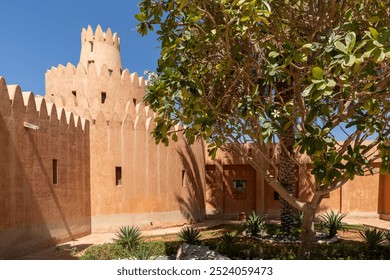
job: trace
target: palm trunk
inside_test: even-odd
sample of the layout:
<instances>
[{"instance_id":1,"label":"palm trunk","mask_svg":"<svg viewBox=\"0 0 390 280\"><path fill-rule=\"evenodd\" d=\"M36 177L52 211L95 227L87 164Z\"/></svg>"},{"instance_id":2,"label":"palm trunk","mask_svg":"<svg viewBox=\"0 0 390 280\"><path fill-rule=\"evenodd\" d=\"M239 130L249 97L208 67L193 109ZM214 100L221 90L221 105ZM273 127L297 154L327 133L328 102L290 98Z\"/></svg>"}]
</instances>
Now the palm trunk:
<instances>
[{"instance_id":1,"label":"palm trunk","mask_svg":"<svg viewBox=\"0 0 390 280\"><path fill-rule=\"evenodd\" d=\"M290 158L294 153L293 145L294 143L295 134L293 125L288 125L288 118L282 117L280 124L284 132L280 137L281 142L285 146L281 148L280 158L279 175L279 180L281 184L290 194L295 195L296 172L295 167L295 162ZM281 227L283 232L290 234L292 229L294 228L294 215L295 209L288 204L284 199L280 199L281 219ZM293 91L289 90L281 94L281 96L285 103L293 98Z\"/></svg>"}]
</instances>

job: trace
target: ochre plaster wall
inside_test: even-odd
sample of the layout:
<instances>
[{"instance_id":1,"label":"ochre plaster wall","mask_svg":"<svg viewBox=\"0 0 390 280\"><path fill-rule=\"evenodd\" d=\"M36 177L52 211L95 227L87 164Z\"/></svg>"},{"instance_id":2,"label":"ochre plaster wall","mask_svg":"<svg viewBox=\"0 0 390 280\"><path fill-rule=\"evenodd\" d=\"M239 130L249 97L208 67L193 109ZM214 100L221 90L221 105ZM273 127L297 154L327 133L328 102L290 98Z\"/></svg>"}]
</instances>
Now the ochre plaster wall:
<instances>
[{"instance_id":1,"label":"ochre plaster wall","mask_svg":"<svg viewBox=\"0 0 390 280\"><path fill-rule=\"evenodd\" d=\"M75 67L70 64L49 70L46 74L46 98L54 103L90 120L91 182L92 232L115 231L120 225L136 225L142 228L153 228L203 220L205 216L204 188L205 184L205 160L203 143L199 142L189 148L179 135L179 143L171 143L167 148L163 145L156 145L151 133L155 125L153 112L142 104L142 100L145 93L146 84L143 78L134 73L130 75L128 69L122 70L119 51L119 40L114 40L112 44L107 44L107 37L110 42L111 31L103 35L99 25L94 34L90 27L82 32L81 40L82 48L79 64ZM120 185L116 185L115 167L121 168L122 178ZM106 93L106 100L101 99L101 92ZM90 40L94 45L94 50L90 50ZM95 61L87 65L88 60Z\"/></svg>"},{"instance_id":2,"label":"ochre plaster wall","mask_svg":"<svg viewBox=\"0 0 390 280\"><path fill-rule=\"evenodd\" d=\"M320 211L324 212L325 211L332 210L336 212L348 213L354 215L375 215L379 213L379 204L380 178L381 174L374 174L376 175L356 176L354 180L349 181L340 188L330 193L330 198L324 198L320 206Z\"/></svg>"},{"instance_id":3,"label":"ochre plaster wall","mask_svg":"<svg viewBox=\"0 0 390 280\"><path fill-rule=\"evenodd\" d=\"M8 258L31 252L57 243L61 241L67 241L91 233L90 212L89 151L89 137L88 124L72 115L61 110L57 110L55 105L46 103L42 97L34 97L32 93L22 93L18 86L7 86L4 79L0 78L0 222L0 258ZM58 184L53 185L53 159L57 159L58 167ZM39 129L24 128L24 122L37 125Z\"/></svg>"},{"instance_id":4,"label":"ochre plaster wall","mask_svg":"<svg viewBox=\"0 0 390 280\"><path fill-rule=\"evenodd\" d=\"M390 174L384 174L386 175L381 175L380 180L379 202L379 211L381 219L390 220Z\"/></svg>"},{"instance_id":5,"label":"ochre plaster wall","mask_svg":"<svg viewBox=\"0 0 390 280\"><path fill-rule=\"evenodd\" d=\"M205 216L204 189L205 173L204 168L205 164L203 143L199 142L189 148L181 138L178 143L172 143L167 147L163 145L156 145L151 133L154 123L146 108L139 104L133 113L127 112L120 122L116 112L108 125L100 112L90 129L91 141L91 190L92 212L92 232L103 232L116 230L120 225L136 225L142 228L154 228L203 220ZM115 167L120 167L122 171L122 182L116 186Z\"/></svg>"},{"instance_id":6,"label":"ochre plaster wall","mask_svg":"<svg viewBox=\"0 0 390 280\"><path fill-rule=\"evenodd\" d=\"M383 201L382 212L390 214L390 192L386 186L389 185L390 179L385 176L380 180L380 174L364 176L356 176L354 180L348 182L340 188L330 193L328 197L323 198L319 208L319 212L324 212L329 210L338 211L352 215L362 215L375 216L381 212L379 202ZM215 160L208 159L206 170L206 209L208 215L222 216L226 214L233 216L227 209L233 209L233 206L226 207L225 202L228 201L233 204L233 194L225 191L226 181L232 181L234 176L230 174L235 173L239 178L241 170L248 165L245 161L228 152L219 151ZM279 200L275 199L274 191L266 182L259 172L255 172L256 182L255 193L254 191L256 210L259 213L266 214L271 218L278 218L280 209ZM310 167L308 164L307 171L301 170L297 173L297 181L296 194L301 200L305 200L310 194L302 172L308 172L310 177ZM252 205L252 200L249 195L245 200L241 200L236 206L236 216L238 215L241 204ZM257 154L255 149L251 145L247 145L247 149L251 149L252 157L262 164L260 158ZM229 169L228 173L223 171Z\"/></svg>"}]
</instances>

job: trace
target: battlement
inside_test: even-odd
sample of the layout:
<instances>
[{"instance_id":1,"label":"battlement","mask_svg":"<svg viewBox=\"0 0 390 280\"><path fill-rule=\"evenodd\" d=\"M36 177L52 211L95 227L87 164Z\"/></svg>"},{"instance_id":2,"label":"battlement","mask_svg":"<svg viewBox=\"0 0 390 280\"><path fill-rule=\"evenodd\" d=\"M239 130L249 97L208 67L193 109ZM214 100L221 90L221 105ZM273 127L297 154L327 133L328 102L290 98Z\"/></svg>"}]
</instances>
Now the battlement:
<instances>
[{"instance_id":1,"label":"battlement","mask_svg":"<svg viewBox=\"0 0 390 280\"><path fill-rule=\"evenodd\" d=\"M76 66L68 62L67 65L58 64L57 67L52 66L51 69L47 70L46 75L47 78L72 78L76 76L80 78L93 78L108 79L104 82L111 82L108 80L117 80L122 83L131 84L135 87L144 89L146 86L146 82L143 76L139 77L137 72L132 73L127 69L122 70L118 68L114 68L113 70L108 69L107 65L102 65L99 69L95 63L90 63L87 68L81 63Z\"/></svg>"},{"instance_id":2,"label":"battlement","mask_svg":"<svg viewBox=\"0 0 390 280\"><path fill-rule=\"evenodd\" d=\"M109 70L112 71L116 68L120 69L122 68L120 52L120 39L116 33L112 34L111 28L108 28L106 32L103 32L99 24L94 33L90 25L87 29L83 28L81 34L81 45L80 62L85 66L83 67L88 68L91 63L95 64L99 70L105 64Z\"/></svg>"},{"instance_id":3,"label":"battlement","mask_svg":"<svg viewBox=\"0 0 390 280\"><path fill-rule=\"evenodd\" d=\"M112 34L112 32L110 28L108 28L106 32L103 32L103 31L100 25L98 25L95 31L95 33L90 25L86 28L88 29L82 28L81 39L82 45L83 43L92 42L103 42L109 46L113 46L119 50L120 48L120 38L119 38L117 33Z\"/></svg>"},{"instance_id":4,"label":"battlement","mask_svg":"<svg viewBox=\"0 0 390 280\"><path fill-rule=\"evenodd\" d=\"M16 85L7 85L6 80L0 76L0 110L3 117L11 117L28 122L34 122L41 123L48 122L55 123L61 126L65 126L69 129L81 130L84 131L87 125L87 120L70 112L65 111L64 107L59 107L55 104L50 102L46 102L45 98L39 95L35 96L32 92L22 92L20 86Z\"/></svg>"}]
</instances>

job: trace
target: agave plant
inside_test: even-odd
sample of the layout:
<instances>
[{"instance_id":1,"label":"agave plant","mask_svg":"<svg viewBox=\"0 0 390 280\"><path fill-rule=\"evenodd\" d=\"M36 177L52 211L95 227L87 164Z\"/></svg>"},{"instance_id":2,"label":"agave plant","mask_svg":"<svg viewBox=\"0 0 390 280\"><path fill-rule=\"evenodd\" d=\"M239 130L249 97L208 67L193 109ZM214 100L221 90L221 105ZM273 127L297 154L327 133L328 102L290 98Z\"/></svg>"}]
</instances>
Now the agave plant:
<instances>
[{"instance_id":1,"label":"agave plant","mask_svg":"<svg viewBox=\"0 0 390 280\"><path fill-rule=\"evenodd\" d=\"M226 232L220 236L220 240L222 244L222 245L227 247L231 246L235 243L236 239L236 236L232 233L228 232Z\"/></svg>"},{"instance_id":2,"label":"agave plant","mask_svg":"<svg viewBox=\"0 0 390 280\"><path fill-rule=\"evenodd\" d=\"M298 211L297 209L294 213L294 223L296 227L297 228L301 228L303 223L304 215L303 211Z\"/></svg>"},{"instance_id":3,"label":"agave plant","mask_svg":"<svg viewBox=\"0 0 390 280\"><path fill-rule=\"evenodd\" d=\"M328 230L328 237L331 238L335 236L337 234L338 230L347 230L348 228L348 224L341 221L346 217L347 213L343 213L330 211L331 212L327 212L324 214L320 215L320 217L323 221L320 223L320 227Z\"/></svg>"},{"instance_id":4,"label":"agave plant","mask_svg":"<svg viewBox=\"0 0 390 280\"><path fill-rule=\"evenodd\" d=\"M158 257L153 255L153 249L151 245L143 242L141 242L136 248L133 253L133 257L138 260L154 260Z\"/></svg>"},{"instance_id":5,"label":"agave plant","mask_svg":"<svg viewBox=\"0 0 390 280\"><path fill-rule=\"evenodd\" d=\"M132 248L139 244L141 240L141 233L138 227L131 226L121 226L116 234L117 238L114 239L115 242L125 248L128 249Z\"/></svg>"},{"instance_id":6,"label":"agave plant","mask_svg":"<svg viewBox=\"0 0 390 280\"><path fill-rule=\"evenodd\" d=\"M184 227L178 234L179 238L186 243L190 244L195 245L199 243L200 236L200 231L197 229L189 227Z\"/></svg>"},{"instance_id":7,"label":"agave plant","mask_svg":"<svg viewBox=\"0 0 390 280\"><path fill-rule=\"evenodd\" d=\"M390 244L390 230L386 230L385 235L386 239L388 244Z\"/></svg>"},{"instance_id":8,"label":"agave plant","mask_svg":"<svg viewBox=\"0 0 390 280\"><path fill-rule=\"evenodd\" d=\"M248 233L249 233L253 236L255 236L259 234L261 229L263 228L265 221L265 217L261 215L258 215L253 211L248 217L244 225L247 232Z\"/></svg>"},{"instance_id":9,"label":"agave plant","mask_svg":"<svg viewBox=\"0 0 390 280\"><path fill-rule=\"evenodd\" d=\"M367 245L369 249L375 249L379 247L386 239L386 234L383 230L375 228L366 228L363 230L359 231L359 233L360 237L364 240Z\"/></svg>"}]
</instances>

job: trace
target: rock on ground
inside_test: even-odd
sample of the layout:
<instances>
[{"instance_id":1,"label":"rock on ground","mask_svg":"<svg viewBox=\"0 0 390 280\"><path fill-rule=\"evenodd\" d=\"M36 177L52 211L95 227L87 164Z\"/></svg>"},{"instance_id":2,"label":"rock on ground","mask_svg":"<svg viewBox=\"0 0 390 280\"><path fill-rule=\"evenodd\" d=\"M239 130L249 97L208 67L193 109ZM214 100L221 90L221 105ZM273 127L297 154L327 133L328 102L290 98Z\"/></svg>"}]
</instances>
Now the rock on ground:
<instances>
[{"instance_id":1,"label":"rock on ground","mask_svg":"<svg viewBox=\"0 0 390 280\"><path fill-rule=\"evenodd\" d=\"M184 243L179 246L176 257L177 260L228 260L230 259L225 256L221 255L215 251L211 250L206 246L192 245Z\"/></svg>"}]
</instances>

